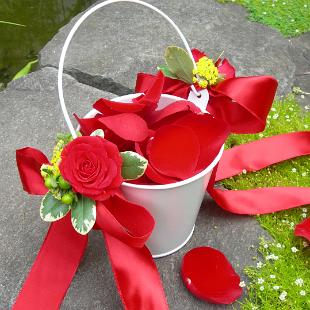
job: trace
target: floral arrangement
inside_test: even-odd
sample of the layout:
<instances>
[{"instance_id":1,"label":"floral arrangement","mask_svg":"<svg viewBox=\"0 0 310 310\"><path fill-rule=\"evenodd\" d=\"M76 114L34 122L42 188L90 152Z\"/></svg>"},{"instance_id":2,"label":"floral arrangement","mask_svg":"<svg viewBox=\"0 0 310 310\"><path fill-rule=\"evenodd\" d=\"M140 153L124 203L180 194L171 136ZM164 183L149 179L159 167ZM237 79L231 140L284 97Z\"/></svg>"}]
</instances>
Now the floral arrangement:
<instances>
[{"instance_id":1,"label":"floral arrangement","mask_svg":"<svg viewBox=\"0 0 310 310\"><path fill-rule=\"evenodd\" d=\"M32 309L40 309L45 299L37 295L36 290L41 283L45 294L57 286L57 291L52 299L50 309L58 308L79 264L87 242L87 233L93 228L102 230L118 288L126 309L147 309L164 309L168 308L156 267L145 244L155 225L152 215L143 207L129 201L122 195L121 186L123 182L150 185L174 183L191 178L206 169L218 154L230 133L255 133L263 130L277 87L277 81L269 76L236 77L235 69L226 58L212 59L197 49L192 50L195 66L187 51L171 45L165 52L166 65L158 65L157 75L139 73L137 77L136 94L129 103L101 98L93 104L95 115L89 118L75 117L79 124L80 135L75 139L68 135L59 135L50 161L41 151L31 148L25 148L17 151L17 163L24 190L31 194L44 195L40 209L41 219L53 223L41 250L49 259L39 256L18 298L14 309L24 309L31 295L34 299ZM256 189L248 191L230 191L214 188L214 182L236 175L244 170L254 171L290 157L303 155L306 151L308 134L303 132L263 139L248 145L242 145L225 152L218 168L214 170L207 189L209 193L221 207L233 213L246 214L270 213L302 204L307 200L295 195L308 193L309 189L293 188ZM192 250L185 255L182 266L182 278L187 288L195 295L210 302L226 304L232 303L241 296L240 279L224 255L215 249L203 247ZM60 258L59 268L67 268L69 259L72 269L65 278L55 276L44 268L54 257L55 242L61 243L64 230L70 238L69 242L76 255L66 254ZM208 92L210 99L202 104L190 99L193 85L199 93ZM162 108L158 106L162 93L180 97ZM277 147L278 143L285 143L295 150L284 153L279 159ZM310 225L306 222L298 226L298 234L305 236L304 228ZM131 270L134 264L143 276L143 282L136 274L136 270ZM45 270L44 279L48 279L48 284L42 280L40 269ZM134 286L137 296L133 298L130 291ZM271 202L261 207L262 198ZM68 227L68 217L74 229ZM144 285L146 281L152 292ZM262 153L259 159L254 155Z\"/></svg>"},{"instance_id":2,"label":"floral arrangement","mask_svg":"<svg viewBox=\"0 0 310 310\"><path fill-rule=\"evenodd\" d=\"M40 165L40 172L42 179L37 175L36 187L38 194L48 191L42 200L40 211L40 215L43 220L49 222L53 222L62 219L70 210L72 224L75 230L82 235L87 234L94 226L96 219L96 202L106 201L119 192L119 187L124 180L131 180L140 177L145 171L147 164L147 160L138 154L133 152L120 152L116 146L104 138L104 132L101 130L96 130L89 136L82 137L72 140L71 135L63 135L58 137L58 141L53 151L53 155L50 163L45 155L34 149L28 148L22 149L17 151L17 161L21 176L25 174L25 159L36 155L36 164ZM28 186L24 190L29 191Z\"/></svg>"}]
</instances>

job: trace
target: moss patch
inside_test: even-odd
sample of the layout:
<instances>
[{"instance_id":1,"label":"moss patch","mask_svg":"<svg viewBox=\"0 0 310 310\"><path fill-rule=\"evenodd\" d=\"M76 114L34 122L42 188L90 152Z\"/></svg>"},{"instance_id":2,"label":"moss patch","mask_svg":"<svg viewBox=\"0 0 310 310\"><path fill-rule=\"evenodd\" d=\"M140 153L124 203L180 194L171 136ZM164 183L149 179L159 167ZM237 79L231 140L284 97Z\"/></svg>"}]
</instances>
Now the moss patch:
<instances>
[{"instance_id":1,"label":"moss patch","mask_svg":"<svg viewBox=\"0 0 310 310\"><path fill-rule=\"evenodd\" d=\"M245 7L249 13L249 19L253 21L259 22L277 29L285 36L296 36L301 34L310 30L310 0L217 0L221 3L236 3Z\"/></svg>"},{"instance_id":2,"label":"moss patch","mask_svg":"<svg viewBox=\"0 0 310 310\"><path fill-rule=\"evenodd\" d=\"M255 309L266 310L276 309L289 310L310 309L310 248L304 239L294 237L294 228L301 220L310 215L310 209L308 205L303 207L267 215L257 216L257 219L263 228L273 237L272 241L261 240L261 245L259 249L261 256L254 259L257 266L246 268L246 273L249 277L249 281L246 285L248 290L248 296L241 304L241 309ZM222 182L227 189L249 189L257 187L284 186L310 186L310 156L306 156L283 162L254 173L248 173L227 179ZM263 133L250 135L232 135L227 142L226 147L242 144L265 137L288 132L310 130L310 120L309 105L304 111L299 107L293 95L289 95L285 98L275 101L268 117L266 129Z\"/></svg>"}]
</instances>

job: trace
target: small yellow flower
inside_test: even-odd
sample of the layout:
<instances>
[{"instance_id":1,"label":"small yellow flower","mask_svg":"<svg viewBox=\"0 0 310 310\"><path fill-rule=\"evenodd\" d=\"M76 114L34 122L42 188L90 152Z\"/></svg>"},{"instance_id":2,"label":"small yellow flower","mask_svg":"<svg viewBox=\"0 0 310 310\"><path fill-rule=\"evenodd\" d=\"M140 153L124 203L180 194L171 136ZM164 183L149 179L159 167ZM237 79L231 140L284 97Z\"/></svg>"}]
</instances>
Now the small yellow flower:
<instances>
[{"instance_id":1,"label":"small yellow flower","mask_svg":"<svg viewBox=\"0 0 310 310\"><path fill-rule=\"evenodd\" d=\"M207 88L209 86L214 85L218 82L219 78L219 73L217 68L213 62L213 60L205 56L201 58L200 58L198 62L196 63L197 67L197 68L193 70L194 78L193 76L193 81L194 83L198 83L199 86L203 88Z\"/></svg>"}]
</instances>

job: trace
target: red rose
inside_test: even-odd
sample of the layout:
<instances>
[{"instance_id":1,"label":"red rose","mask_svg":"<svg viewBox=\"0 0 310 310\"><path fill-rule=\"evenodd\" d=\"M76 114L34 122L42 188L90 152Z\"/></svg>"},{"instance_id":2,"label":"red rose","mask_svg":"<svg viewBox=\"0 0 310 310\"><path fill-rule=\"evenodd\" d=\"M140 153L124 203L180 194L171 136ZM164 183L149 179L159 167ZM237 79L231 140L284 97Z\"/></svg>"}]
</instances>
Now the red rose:
<instances>
[{"instance_id":1,"label":"red rose","mask_svg":"<svg viewBox=\"0 0 310 310\"><path fill-rule=\"evenodd\" d=\"M122 160L116 145L98 136L83 136L75 139L64 148L61 155L61 161L59 167L62 175L71 185L75 191L97 201L105 200L115 193L123 181L121 173Z\"/></svg>"}]
</instances>

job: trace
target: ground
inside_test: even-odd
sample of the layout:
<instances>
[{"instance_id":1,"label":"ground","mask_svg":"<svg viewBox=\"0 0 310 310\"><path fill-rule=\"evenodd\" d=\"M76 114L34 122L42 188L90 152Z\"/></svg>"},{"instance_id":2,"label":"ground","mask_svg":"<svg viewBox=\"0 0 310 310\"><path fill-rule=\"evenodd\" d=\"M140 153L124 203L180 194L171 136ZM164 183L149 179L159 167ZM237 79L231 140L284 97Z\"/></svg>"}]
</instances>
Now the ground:
<instances>
[{"instance_id":1,"label":"ground","mask_svg":"<svg viewBox=\"0 0 310 310\"><path fill-rule=\"evenodd\" d=\"M2 215L0 219L0 233L2 241L0 247L0 309L7 309L11 306L39 249L48 226L38 216L39 197L29 197L22 191L15 165L15 149L28 145L39 148L50 155L56 133L66 130L58 104L56 76L60 52L67 34L73 25L75 18L49 42L40 54L40 70L12 83L0 94L1 118L1 170L1 195ZM146 9L128 4L117 4L96 14L83 25L73 40L66 58L64 88L69 111L84 115L90 108L92 102L100 97L112 97L127 93L134 87L135 76L138 71L154 71L157 64L162 63L162 55L165 47L170 44L182 45L173 31L160 17ZM230 4L222 5L215 1L164 1L154 0L149 2L164 10L180 27L188 39L190 46L199 48L213 55L218 55L223 50L241 75L267 74L276 76L279 81L278 96L289 94L294 85L310 91L306 73L310 71L309 48L309 33L294 39L285 38L276 30L248 20L247 13L242 7ZM232 309L232 306L218 306L204 303L193 297L186 291L179 277L180 262L184 254L193 247L208 245L219 249L225 253L244 281L249 282L243 270L246 266L256 266L257 261L251 259L258 256L257 250L260 236L270 237L253 217L232 215L222 210L206 197L200 212L193 238L181 251L168 257L156 260L164 285L170 309ZM99 234L92 231L88 249L77 274L62 305L62 309L120 309L121 305L118 297L107 257ZM303 107L307 106L307 97L299 98ZM239 186L237 181L230 186Z\"/></svg>"}]
</instances>

